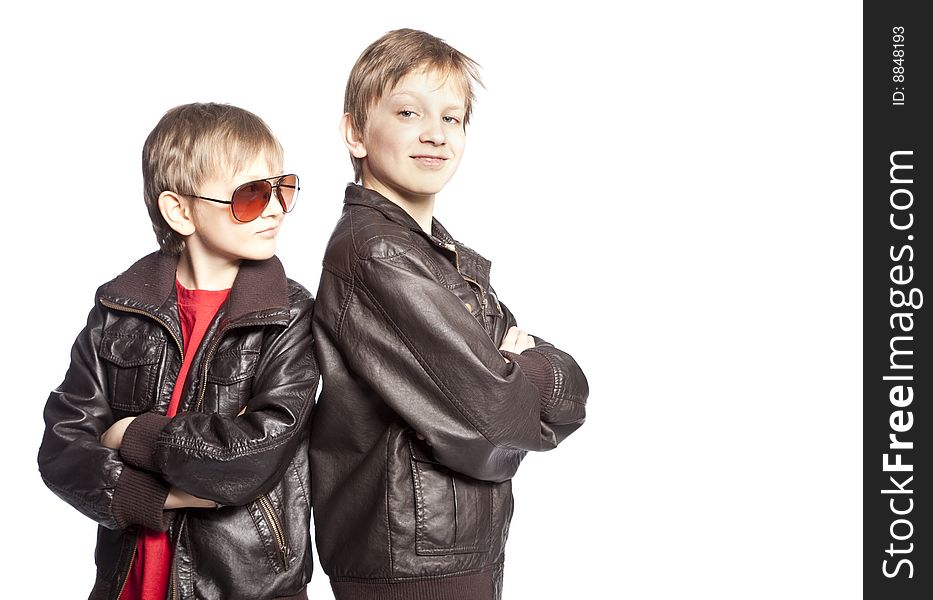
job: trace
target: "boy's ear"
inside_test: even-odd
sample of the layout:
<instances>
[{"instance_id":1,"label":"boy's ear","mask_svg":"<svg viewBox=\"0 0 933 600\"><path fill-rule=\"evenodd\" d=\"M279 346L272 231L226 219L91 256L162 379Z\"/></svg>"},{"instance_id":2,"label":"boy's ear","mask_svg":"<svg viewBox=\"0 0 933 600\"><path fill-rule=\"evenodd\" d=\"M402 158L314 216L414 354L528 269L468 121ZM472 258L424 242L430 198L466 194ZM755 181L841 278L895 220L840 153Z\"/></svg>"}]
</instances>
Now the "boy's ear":
<instances>
[{"instance_id":1,"label":"boy's ear","mask_svg":"<svg viewBox=\"0 0 933 600\"><path fill-rule=\"evenodd\" d=\"M341 119L340 124L340 131L344 142L353 157L361 159L367 156L367 152L363 143L362 137L358 135L353 127L351 117L349 113L345 113Z\"/></svg>"},{"instance_id":2,"label":"boy's ear","mask_svg":"<svg viewBox=\"0 0 933 600\"><path fill-rule=\"evenodd\" d=\"M187 236L193 234L196 228L192 216L192 208L189 201L176 193L168 191L163 191L158 198L158 205L161 213L164 219L172 229L182 236Z\"/></svg>"}]
</instances>

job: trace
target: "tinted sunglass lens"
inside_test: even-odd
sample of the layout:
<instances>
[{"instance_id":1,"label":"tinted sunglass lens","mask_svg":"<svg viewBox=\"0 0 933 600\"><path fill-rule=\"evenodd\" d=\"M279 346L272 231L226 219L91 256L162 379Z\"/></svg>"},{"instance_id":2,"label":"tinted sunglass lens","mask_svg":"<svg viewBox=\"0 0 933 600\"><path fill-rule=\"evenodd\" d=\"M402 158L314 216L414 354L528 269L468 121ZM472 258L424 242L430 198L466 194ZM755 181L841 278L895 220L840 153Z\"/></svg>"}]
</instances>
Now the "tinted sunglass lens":
<instances>
[{"instance_id":1,"label":"tinted sunglass lens","mask_svg":"<svg viewBox=\"0 0 933 600\"><path fill-rule=\"evenodd\" d=\"M294 207L299 187L298 182L298 176L291 174L282 177L279 181L276 187L276 193L284 212L290 212Z\"/></svg>"},{"instance_id":2,"label":"tinted sunglass lens","mask_svg":"<svg viewBox=\"0 0 933 600\"><path fill-rule=\"evenodd\" d=\"M236 219L242 222L248 222L253 220L260 216L271 198L272 188L271 184L267 181L262 180L247 183L237 187L232 196L232 207L233 213Z\"/></svg>"}]
</instances>

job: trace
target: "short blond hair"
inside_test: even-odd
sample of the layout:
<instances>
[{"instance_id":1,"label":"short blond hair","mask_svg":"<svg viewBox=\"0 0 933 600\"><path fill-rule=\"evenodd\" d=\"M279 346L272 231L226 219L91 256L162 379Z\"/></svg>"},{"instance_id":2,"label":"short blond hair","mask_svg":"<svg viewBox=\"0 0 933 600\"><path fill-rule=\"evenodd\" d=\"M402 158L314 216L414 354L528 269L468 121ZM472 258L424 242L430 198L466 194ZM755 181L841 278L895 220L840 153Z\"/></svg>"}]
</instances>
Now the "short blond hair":
<instances>
[{"instance_id":1,"label":"short blond hair","mask_svg":"<svg viewBox=\"0 0 933 600\"><path fill-rule=\"evenodd\" d=\"M158 201L161 192L169 191L184 195L197 194L201 185L210 178L225 173L235 173L245 170L263 152L273 172L280 172L283 162L282 147L265 122L253 113L231 105L212 103L192 103L171 108L161 119L146 139L142 153L142 166L144 185L144 198L158 243L163 250L177 255L184 247L184 239L167 224L159 210Z\"/></svg>"},{"instance_id":2,"label":"short blond hair","mask_svg":"<svg viewBox=\"0 0 933 600\"><path fill-rule=\"evenodd\" d=\"M482 84L477 63L442 40L425 32L411 29L398 29L385 34L365 49L352 68L345 91L344 112L350 115L350 125L359 137L363 137L370 109L405 76L421 69L428 69L446 76L452 76L464 91L465 103L464 128L469 122L473 103L475 99L473 83ZM351 156L356 182L362 181L362 159Z\"/></svg>"}]
</instances>

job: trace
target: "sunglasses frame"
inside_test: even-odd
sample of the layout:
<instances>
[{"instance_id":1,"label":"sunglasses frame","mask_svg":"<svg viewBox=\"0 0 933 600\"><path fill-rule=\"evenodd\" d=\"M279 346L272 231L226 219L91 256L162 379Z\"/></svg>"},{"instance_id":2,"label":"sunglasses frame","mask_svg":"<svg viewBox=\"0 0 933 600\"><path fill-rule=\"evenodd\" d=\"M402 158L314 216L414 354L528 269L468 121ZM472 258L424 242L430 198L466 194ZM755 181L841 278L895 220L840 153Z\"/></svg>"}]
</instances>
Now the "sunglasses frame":
<instances>
[{"instance_id":1,"label":"sunglasses frame","mask_svg":"<svg viewBox=\"0 0 933 600\"><path fill-rule=\"evenodd\" d=\"M299 177L293 173L281 175L245 182L237 186L232 193L230 200L223 200L206 197L193 194L186 194L182 193L182 195L192 197L217 203L230 205L231 209L231 213L235 220L241 223L246 223L251 222L260 216L267 206L274 194L282 207L284 213L290 212L294 207L294 198L300 190L299 181ZM252 219L244 221L239 218L233 208L234 203L233 198L240 189L240 188L263 181L270 181L278 179L278 183L271 183L270 196L263 208L257 216ZM287 188L294 189L294 195L291 209L286 207L284 201L276 188ZM280 181L287 177L295 177L295 185L282 184Z\"/></svg>"}]
</instances>

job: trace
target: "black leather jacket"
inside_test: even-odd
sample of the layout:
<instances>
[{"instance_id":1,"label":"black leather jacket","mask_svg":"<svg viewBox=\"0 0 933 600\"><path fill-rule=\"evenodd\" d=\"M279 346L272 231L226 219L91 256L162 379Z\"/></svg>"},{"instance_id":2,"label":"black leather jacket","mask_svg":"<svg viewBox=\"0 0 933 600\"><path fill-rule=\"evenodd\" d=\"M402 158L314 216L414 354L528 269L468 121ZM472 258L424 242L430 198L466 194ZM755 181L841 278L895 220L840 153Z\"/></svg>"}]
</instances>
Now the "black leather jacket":
<instances>
[{"instance_id":1,"label":"black leather jacket","mask_svg":"<svg viewBox=\"0 0 933 600\"><path fill-rule=\"evenodd\" d=\"M287 597L304 598L312 567L309 533L310 503L307 425L318 381L310 328L313 298L301 285L286 279L279 260L243 261L234 285L193 358L176 418L164 417L182 360L175 283L176 258L155 252L100 288L87 324L72 348L71 363L63 383L50 394L45 410L46 429L38 457L42 478L57 495L100 524L96 551L97 579L91 598L117 599L133 559L138 525L169 531L174 550L169 597L230 600ZM218 509L161 510L170 485L221 504ZM126 432L119 452L100 445L99 437L116 419L139 414Z\"/></svg>"},{"instance_id":2,"label":"black leather jacket","mask_svg":"<svg viewBox=\"0 0 933 600\"><path fill-rule=\"evenodd\" d=\"M588 390L585 376L571 356L537 337L537 346L505 361L498 348L507 329L517 323L489 283L490 262L453 239L436 219L428 236L404 210L372 190L353 185L348 187L344 209L326 250L314 319L314 335L324 386L310 429L315 525L319 556L338 600L381 598L496 598L500 596L503 552L512 511L511 479L527 451L550 450L583 423Z\"/></svg>"}]
</instances>

